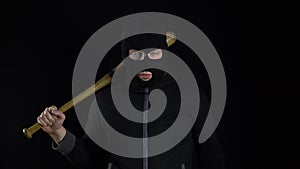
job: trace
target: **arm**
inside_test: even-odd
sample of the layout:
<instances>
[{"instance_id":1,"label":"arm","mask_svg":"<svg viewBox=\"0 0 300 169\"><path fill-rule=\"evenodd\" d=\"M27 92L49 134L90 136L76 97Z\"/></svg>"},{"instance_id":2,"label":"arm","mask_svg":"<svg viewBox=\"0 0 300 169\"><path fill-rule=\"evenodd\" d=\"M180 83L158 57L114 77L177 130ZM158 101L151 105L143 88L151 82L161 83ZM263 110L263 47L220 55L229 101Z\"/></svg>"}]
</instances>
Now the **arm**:
<instances>
[{"instance_id":1,"label":"arm","mask_svg":"<svg viewBox=\"0 0 300 169\"><path fill-rule=\"evenodd\" d=\"M199 168L204 169L225 169L225 165L224 156L221 146L219 143L216 132L214 132L210 138L203 143L201 145L198 141L199 136L203 125L206 119L207 114L209 110L210 105L207 98L204 93L205 92L199 92L201 93L201 97L200 110L198 114L198 116L192 130L196 150L197 154L197 161Z\"/></svg>"},{"instance_id":2,"label":"arm","mask_svg":"<svg viewBox=\"0 0 300 169\"><path fill-rule=\"evenodd\" d=\"M53 149L58 151L64 155L71 163L78 167L83 169L96 168L104 168L105 162L105 158L102 157L105 155L105 152L100 148L86 135L85 134L83 138L79 139L75 136L69 131L67 130L66 134L62 141L58 144L56 144L54 140L52 143L52 147Z\"/></svg>"},{"instance_id":3,"label":"arm","mask_svg":"<svg viewBox=\"0 0 300 169\"><path fill-rule=\"evenodd\" d=\"M217 138L217 136L215 132L207 141L201 144L200 145L197 141L196 146L196 148L198 160L198 164L201 169L225 169L224 155L221 147Z\"/></svg>"},{"instance_id":4,"label":"arm","mask_svg":"<svg viewBox=\"0 0 300 169\"><path fill-rule=\"evenodd\" d=\"M38 123L42 125L42 129L47 133L53 138L52 147L53 149L58 151L67 157L67 159L73 163L77 167L86 169L90 168L94 168L96 166L104 165L104 157L103 159L104 151L96 145L86 136L81 139L76 138L71 132L67 130L63 127L63 123L65 119L65 115L61 112L56 110L53 106L45 109L37 119Z\"/></svg>"}]
</instances>

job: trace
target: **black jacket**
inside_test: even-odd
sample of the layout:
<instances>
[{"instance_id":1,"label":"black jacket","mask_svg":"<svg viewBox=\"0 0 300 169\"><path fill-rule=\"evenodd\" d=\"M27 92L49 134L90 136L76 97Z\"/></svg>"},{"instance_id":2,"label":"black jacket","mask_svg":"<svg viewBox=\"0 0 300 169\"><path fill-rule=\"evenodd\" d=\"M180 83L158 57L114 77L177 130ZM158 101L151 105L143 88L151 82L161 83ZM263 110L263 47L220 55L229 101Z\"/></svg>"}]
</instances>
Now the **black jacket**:
<instances>
[{"instance_id":1,"label":"black jacket","mask_svg":"<svg viewBox=\"0 0 300 169\"><path fill-rule=\"evenodd\" d=\"M200 92L201 97L200 110L195 124L192 129L182 141L174 147L166 152L156 156L147 158L149 169L225 169L223 154L215 133L203 144L199 144L197 140L206 117L209 107L209 103L204 94L204 92ZM143 169L143 158L130 158L118 156L108 152L98 146L86 135L81 139L76 138L75 136L68 131L65 137L59 145L53 144L53 148L61 152L74 164L80 168L100 168L123 169ZM179 89L173 78L166 74L160 81L149 86L145 86L142 84L137 82L136 78L130 86L130 98L134 107L139 110L143 110L145 93L145 87L149 88L150 93L152 89L161 89L165 94L167 98L167 103L166 108L160 117L147 125L147 133L148 137L154 136L161 133L171 126L178 116L180 104L180 94ZM110 85L102 90L97 95L97 102L104 117L109 124L117 131L132 137L143 138L143 128L142 124L133 122L126 119L118 113L112 101Z\"/></svg>"}]
</instances>

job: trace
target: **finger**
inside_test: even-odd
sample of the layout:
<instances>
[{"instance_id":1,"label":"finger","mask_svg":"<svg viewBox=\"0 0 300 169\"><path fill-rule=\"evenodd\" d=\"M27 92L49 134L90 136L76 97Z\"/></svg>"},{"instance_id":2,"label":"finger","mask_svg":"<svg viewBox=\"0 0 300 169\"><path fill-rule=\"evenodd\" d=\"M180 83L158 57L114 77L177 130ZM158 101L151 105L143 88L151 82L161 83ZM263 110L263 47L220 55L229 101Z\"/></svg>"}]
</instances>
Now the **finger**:
<instances>
[{"instance_id":1,"label":"finger","mask_svg":"<svg viewBox=\"0 0 300 169\"><path fill-rule=\"evenodd\" d=\"M41 116L41 119L49 126L53 125L52 124L52 123L46 116L47 112L46 111L42 113L44 114Z\"/></svg>"},{"instance_id":2,"label":"finger","mask_svg":"<svg viewBox=\"0 0 300 169\"><path fill-rule=\"evenodd\" d=\"M44 108L46 109L41 113L41 117L46 111L47 113L49 111L49 107Z\"/></svg>"},{"instance_id":3,"label":"finger","mask_svg":"<svg viewBox=\"0 0 300 169\"><path fill-rule=\"evenodd\" d=\"M43 127L47 127L47 125L41 118L41 117L40 115L37 119L37 122Z\"/></svg>"},{"instance_id":4,"label":"finger","mask_svg":"<svg viewBox=\"0 0 300 169\"><path fill-rule=\"evenodd\" d=\"M57 118L61 119L65 119L65 115L61 112L57 110L53 111L50 112L58 117Z\"/></svg>"},{"instance_id":5,"label":"finger","mask_svg":"<svg viewBox=\"0 0 300 169\"><path fill-rule=\"evenodd\" d=\"M57 118L55 117L57 116L53 116L48 112L46 112L46 116L49 121L53 123L55 122Z\"/></svg>"}]
</instances>

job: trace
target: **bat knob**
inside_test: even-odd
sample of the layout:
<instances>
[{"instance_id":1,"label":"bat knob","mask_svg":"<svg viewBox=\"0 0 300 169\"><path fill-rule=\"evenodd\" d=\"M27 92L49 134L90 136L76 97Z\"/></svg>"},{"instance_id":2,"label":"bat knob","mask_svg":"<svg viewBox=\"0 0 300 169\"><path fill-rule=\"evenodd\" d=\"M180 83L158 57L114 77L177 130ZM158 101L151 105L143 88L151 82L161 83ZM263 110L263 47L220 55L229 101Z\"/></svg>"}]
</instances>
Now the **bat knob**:
<instances>
[{"instance_id":1,"label":"bat knob","mask_svg":"<svg viewBox=\"0 0 300 169\"><path fill-rule=\"evenodd\" d=\"M174 32L170 31L166 32L166 40L168 47L169 47L174 44L176 40L176 36Z\"/></svg>"},{"instance_id":2,"label":"bat knob","mask_svg":"<svg viewBox=\"0 0 300 169\"><path fill-rule=\"evenodd\" d=\"M29 139L33 138L32 137L32 133L26 128L24 128L23 131L23 133L25 136L26 137Z\"/></svg>"}]
</instances>

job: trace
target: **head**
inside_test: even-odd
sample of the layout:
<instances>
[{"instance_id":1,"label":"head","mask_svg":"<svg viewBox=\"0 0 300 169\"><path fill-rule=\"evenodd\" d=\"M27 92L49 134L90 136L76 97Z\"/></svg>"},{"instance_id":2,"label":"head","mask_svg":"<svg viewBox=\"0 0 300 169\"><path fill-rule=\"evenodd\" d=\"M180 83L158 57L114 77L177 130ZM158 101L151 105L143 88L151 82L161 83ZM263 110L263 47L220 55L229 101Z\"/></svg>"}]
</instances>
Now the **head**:
<instances>
[{"instance_id":1,"label":"head","mask_svg":"<svg viewBox=\"0 0 300 169\"><path fill-rule=\"evenodd\" d=\"M160 61L158 60L162 59L163 55L162 49L152 49L148 52L144 50L130 49L129 49L128 53L128 57L133 61L139 62L145 60L143 59L147 58L151 60L155 60ZM151 80L153 75L151 71L152 70L146 70L139 72L137 75L137 77L141 80L145 82Z\"/></svg>"},{"instance_id":2,"label":"head","mask_svg":"<svg viewBox=\"0 0 300 169\"><path fill-rule=\"evenodd\" d=\"M158 61L162 63L165 58L163 51L167 49L168 45L166 41L166 30L162 23L160 22L158 18L154 18L150 17L146 19L137 17L130 20L125 24L122 32L122 36L128 38L123 39L121 44L122 52L122 58L124 59L128 57L130 61L132 66L130 66L126 67L126 71L132 72L131 67L136 65L137 66L142 63L145 63L145 61L157 62ZM141 82L145 83L150 83L155 81L163 75L163 71L156 69L152 69L148 68L150 69L140 71L136 76ZM148 33L141 33L143 32L150 32ZM156 33L149 33L151 32L158 32Z\"/></svg>"},{"instance_id":3,"label":"head","mask_svg":"<svg viewBox=\"0 0 300 169\"><path fill-rule=\"evenodd\" d=\"M122 58L124 59L128 57L129 60L132 66L139 66L137 65L142 64L146 61L155 62L161 62L161 63L165 62L166 57L163 50L166 50L168 45L166 40L166 36L165 35L146 33L148 34L140 34L132 36L127 38L122 41ZM136 74L136 76L139 80L145 84L149 84L158 80L163 76L165 75L165 72L161 70L148 68L150 69L143 70ZM133 68L128 66L127 68L126 66L126 71L131 72Z\"/></svg>"}]
</instances>

